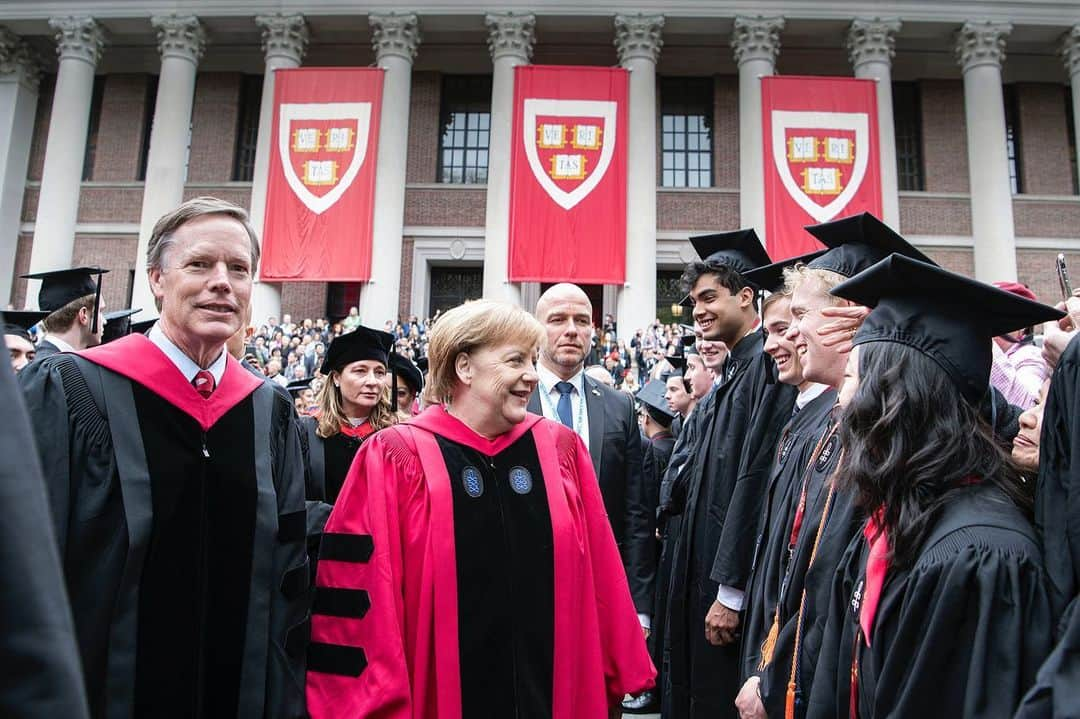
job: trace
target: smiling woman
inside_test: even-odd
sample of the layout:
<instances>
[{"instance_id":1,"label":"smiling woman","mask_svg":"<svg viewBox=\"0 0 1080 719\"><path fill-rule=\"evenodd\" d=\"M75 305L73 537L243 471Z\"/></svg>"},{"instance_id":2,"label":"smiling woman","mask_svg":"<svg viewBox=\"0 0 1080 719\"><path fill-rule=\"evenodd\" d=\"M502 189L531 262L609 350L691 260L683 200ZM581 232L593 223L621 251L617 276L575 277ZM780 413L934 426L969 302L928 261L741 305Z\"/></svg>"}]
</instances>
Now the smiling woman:
<instances>
[{"instance_id":1,"label":"smiling woman","mask_svg":"<svg viewBox=\"0 0 1080 719\"><path fill-rule=\"evenodd\" d=\"M538 381L534 363L544 329L531 315L507 303L477 301L444 313L431 331L428 353L431 373L424 397L431 406L419 416L378 433L360 449L327 525L319 568L308 667L308 710L312 717L364 716L407 717L605 717L629 693L636 694L652 687L654 674L587 450L573 430L525 411L528 399ZM336 597L364 597L347 613Z\"/></svg>"}]
</instances>

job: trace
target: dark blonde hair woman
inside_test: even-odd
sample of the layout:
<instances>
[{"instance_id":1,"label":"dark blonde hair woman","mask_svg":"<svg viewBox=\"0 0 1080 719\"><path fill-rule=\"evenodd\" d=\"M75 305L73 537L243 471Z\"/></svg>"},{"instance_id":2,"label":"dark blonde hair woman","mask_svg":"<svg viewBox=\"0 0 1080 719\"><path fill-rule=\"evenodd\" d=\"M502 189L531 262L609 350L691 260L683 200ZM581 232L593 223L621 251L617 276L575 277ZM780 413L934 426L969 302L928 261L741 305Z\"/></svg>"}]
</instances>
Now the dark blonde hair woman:
<instances>
[{"instance_id":1,"label":"dark blonde hair woman","mask_svg":"<svg viewBox=\"0 0 1080 719\"><path fill-rule=\"evenodd\" d=\"M420 415L376 434L359 452L325 529L320 556L308 667L308 712L313 718L371 716L435 719L470 717L547 717L551 719L605 719L627 693L637 694L653 686L653 670L587 450L572 429L527 412L528 399L538 382L534 361L544 329L531 315L508 303L476 301L446 312L432 330L428 355L431 374L423 395L430 406Z\"/></svg>"}]
</instances>

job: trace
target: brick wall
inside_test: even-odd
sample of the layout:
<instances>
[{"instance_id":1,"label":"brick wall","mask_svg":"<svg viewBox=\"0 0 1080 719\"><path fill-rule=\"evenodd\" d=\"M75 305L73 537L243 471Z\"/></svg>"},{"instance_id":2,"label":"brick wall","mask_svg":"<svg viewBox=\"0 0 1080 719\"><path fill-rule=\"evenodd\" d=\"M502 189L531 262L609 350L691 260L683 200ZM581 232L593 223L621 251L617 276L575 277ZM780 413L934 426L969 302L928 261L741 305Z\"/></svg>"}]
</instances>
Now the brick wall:
<instances>
[{"instance_id":1,"label":"brick wall","mask_svg":"<svg viewBox=\"0 0 1080 719\"><path fill-rule=\"evenodd\" d=\"M441 74L436 72L416 72L412 74L406 177L407 183L431 183L436 181L437 160L440 136L439 117L441 97Z\"/></svg>"},{"instance_id":2,"label":"brick wall","mask_svg":"<svg viewBox=\"0 0 1080 719\"><path fill-rule=\"evenodd\" d=\"M1014 197L1013 208L1015 233L1017 237L1050 238L1080 238L1080 197L1073 200L1050 201L1026 199L1024 195ZM1064 163L1068 170L1068 162Z\"/></svg>"},{"instance_id":3,"label":"brick wall","mask_svg":"<svg viewBox=\"0 0 1080 719\"><path fill-rule=\"evenodd\" d=\"M900 197L900 231L905 234L920 235L940 235L970 237L972 233L970 201L967 196L955 197L938 197L928 196L921 193L906 193Z\"/></svg>"},{"instance_id":4,"label":"brick wall","mask_svg":"<svg viewBox=\"0 0 1080 719\"><path fill-rule=\"evenodd\" d=\"M1018 83L1015 87L1019 107L1020 149L1022 186L1025 194L1072 195L1071 165L1066 159L1069 154L1065 93L1064 86L1058 83Z\"/></svg>"},{"instance_id":5,"label":"brick wall","mask_svg":"<svg viewBox=\"0 0 1080 719\"><path fill-rule=\"evenodd\" d=\"M481 227L485 226L486 206L486 190L484 186L470 186L463 188L459 186L453 189L445 188L409 187L406 191L405 214L404 224L426 226Z\"/></svg>"},{"instance_id":6,"label":"brick wall","mask_svg":"<svg viewBox=\"0 0 1080 719\"><path fill-rule=\"evenodd\" d=\"M143 74L110 74L105 78L94 163L91 177L95 181L136 181L142 150L148 76Z\"/></svg>"},{"instance_id":7,"label":"brick wall","mask_svg":"<svg viewBox=\"0 0 1080 719\"><path fill-rule=\"evenodd\" d=\"M659 230L676 230L731 229L739 226L739 193L719 191L701 192L681 190L662 190L657 192L657 221Z\"/></svg>"},{"instance_id":8,"label":"brick wall","mask_svg":"<svg viewBox=\"0 0 1080 719\"><path fill-rule=\"evenodd\" d=\"M925 189L929 192L960 192L965 193L969 191L969 177L966 138L963 86L961 80L935 80L920 82L923 154L925 169Z\"/></svg>"},{"instance_id":9,"label":"brick wall","mask_svg":"<svg viewBox=\"0 0 1080 719\"><path fill-rule=\"evenodd\" d=\"M56 75L50 74L42 76L39 88L39 96L28 168L28 179L40 181L42 175L47 138L50 122L53 97L55 89Z\"/></svg>"},{"instance_id":10,"label":"brick wall","mask_svg":"<svg viewBox=\"0 0 1080 719\"><path fill-rule=\"evenodd\" d=\"M1055 266L1055 258L1059 252L1052 250L1019 250L1017 254L1018 274L1019 281L1027 285L1041 301L1051 304L1061 301L1061 294L1059 288ZM1078 285L1077 270L1080 266L1080 252L1065 252L1066 260L1071 270L1074 286Z\"/></svg>"},{"instance_id":11,"label":"brick wall","mask_svg":"<svg viewBox=\"0 0 1080 719\"><path fill-rule=\"evenodd\" d=\"M968 276L974 276L974 259L972 250L965 248L956 249L950 248L919 247L927 255L945 269Z\"/></svg>"},{"instance_id":12,"label":"brick wall","mask_svg":"<svg viewBox=\"0 0 1080 719\"><path fill-rule=\"evenodd\" d=\"M226 182L231 181L239 112L239 100L242 77L241 73L200 73L197 79L192 116L192 132L187 181L192 182Z\"/></svg>"},{"instance_id":13,"label":"brick wall","mask_svg":"<svg viewBox=\"0 0 1080 719\"><path fill-rule=\"evenodd\" d=\"M306 318L314 318L326 316L327 282L290 282L281 284L281 304L282 314L291 314L294 321ZM266 318L255 318L263 322Z\"/></svg>"},{"instance_id":14,"label":"brick wall","mask_svg":"<svg viewBox=\"0 0 1080 719\"><path fill-rule=\"evenodd\" d=\"M29 270L32 242L32 235L25 233L20 233L18 237L14 267L12 271L13 282L12 286L11 303L15 308L25 307L27 279L20 279L20 275L26 274Z\"/></svg>"},{"instance_id":15,"label":"brick wall","mask_svg":"<svg viewBox=\"0 0 1080 719\"><path fill-rule=\"evenodd\" d=\"M738 104L738 76L716 76L714 87L714 119L713 126L714 148L714 187L726 189L739 189L739 127Z\"/></svg>"},{"instance_id":16,"label":"brick wall","mask_svg":"<svg viewBox=\"0 0 1080 719\"><path fill-rule=\"evenodd\" d=\"M138 239L136 235L107 236L103 235L76 235L73 253L73 266L99 266L111 271L102 277L102 296L106 304L106 311L127 308L132 289L132 281L131 272L135 266ZM157 311L150 307L142 307L143 314L135 316L135 321L153 316ZM135 282L147 282L145 277L133 278Z\"/></svg>"},{"instance_id":17,"label":"brick wall","mask_svg":"<svg viewBox=\"0 0 1080 719\"><path fill-rule=\"evenodd\" d=\"M410 313L412 286L413 257L415 240L411 237L404 237L402 244L402 257L400 275L399 304L398 317L407 317Z\"/></svg>"}]
</instances>

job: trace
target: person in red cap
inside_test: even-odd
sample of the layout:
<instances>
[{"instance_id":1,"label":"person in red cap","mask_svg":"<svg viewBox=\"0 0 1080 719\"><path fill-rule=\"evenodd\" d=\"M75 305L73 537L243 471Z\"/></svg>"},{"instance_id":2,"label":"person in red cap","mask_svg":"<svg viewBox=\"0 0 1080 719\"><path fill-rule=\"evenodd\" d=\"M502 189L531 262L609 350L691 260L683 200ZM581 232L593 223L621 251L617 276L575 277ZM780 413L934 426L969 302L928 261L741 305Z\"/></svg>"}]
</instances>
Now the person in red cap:
<instances>
[{"instance_id":1,"label":"person in red cap","mask_svg":"<svg viewBox=\"0 0 1080 719\"><path fill-rule=\"evenodd\" d=\"M991 372L991 384L1002 393L1009 403L1026 410L1035 404L1039 396L1041 386L1051 371L1034 342L1034 329L1029 327L1015 333L998 336L993 339L993 362ZM1037 301L1036 295L1025 285L1015 282L993 282L998 288L1032 301Z\"/></svg>"}]
</instances>

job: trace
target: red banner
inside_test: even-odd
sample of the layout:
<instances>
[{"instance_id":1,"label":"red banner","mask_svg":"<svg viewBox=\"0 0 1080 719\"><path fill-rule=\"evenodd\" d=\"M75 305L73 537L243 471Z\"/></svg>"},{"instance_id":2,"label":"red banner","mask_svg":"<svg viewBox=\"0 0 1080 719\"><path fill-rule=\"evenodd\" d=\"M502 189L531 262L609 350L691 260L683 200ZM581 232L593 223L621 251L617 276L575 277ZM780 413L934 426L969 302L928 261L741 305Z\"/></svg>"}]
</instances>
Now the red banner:
<instances>
[{"instance_id":1,"label":"red banner","mask_svg":"<svg viewBox=\"0 0 1080 719\"><path fill-rule=\"evenodd\" d=\"M514 113L512 135L509 242L509 277L510 281L573 282L584 284L623 284L625 277L627 190L626 156L628 80L627 70L611 68L531 65L515 67Z\"/></svg>"},{"instance_id":2,"label":"red banner","mask_svg":"<svg viewBox=\"0 0 1080 719\"><path fill-rule=\"evenodd\" d=\"M370 279L372 244L372 224L383 70L367 68L304 68L276 70L270 157L260 278L271 281L366 281Z\"/></svg>"},{"instance_id":3,"label":"red banner","mask_svg":"<svg viewBox=\"0 0 1080 719\"><path fill-rule=\"evenodd\" d=\"M868 211L880 217L882 210L878 120L875 82L871 80L829 77L768 76L761 79L763 114L765 225L767 251L774 261L814 251L823 247L802 228L807 225L817 224Z\"/></svg>"}]
</instances>

